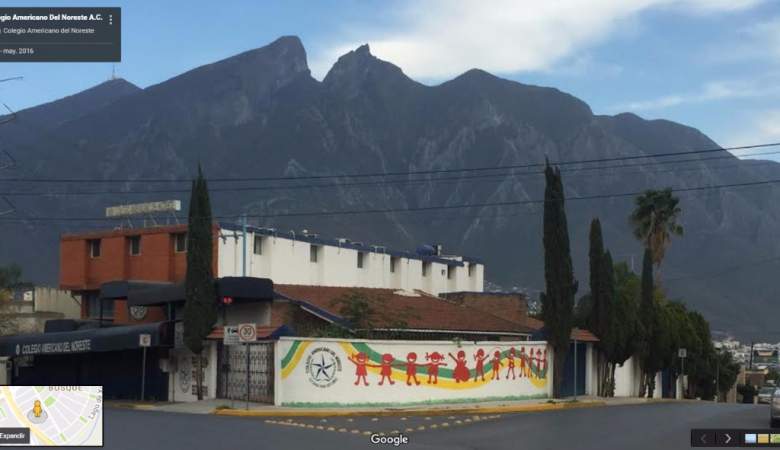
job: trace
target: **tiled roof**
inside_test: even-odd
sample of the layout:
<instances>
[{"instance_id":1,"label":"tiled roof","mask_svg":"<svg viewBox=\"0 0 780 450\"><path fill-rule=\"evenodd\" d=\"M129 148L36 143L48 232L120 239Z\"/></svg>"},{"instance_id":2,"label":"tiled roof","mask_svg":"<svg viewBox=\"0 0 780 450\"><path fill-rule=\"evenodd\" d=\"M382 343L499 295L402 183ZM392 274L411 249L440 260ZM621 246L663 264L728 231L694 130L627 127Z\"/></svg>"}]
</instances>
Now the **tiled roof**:
<instances>
[{"instance_id":1,"label":"tiled roof","mask_svg":"<svg viewBox=\"0 0 780 450\"><path fill-rule=\"evenodd\" d=\"M399 323L404 324L403 328L414 330L453 331L484 333L530 334L534 330L526 325L510 321L482 311L418 291L411 293L387 289L286 285L276 284L274 290L287 297L311 305L331 316L340 317L340 305L334 305L334 301L352 292L363 294L376 313L371 319L376 328L400 328Z\"/></svg>"},{"instance_id":2,"label":"tiled roof","mask_svg":"<svg viewBox=\"0 0 780 450\"><path fill-rule=\"evenodd\" d=\"M573 328L570 335L570 339L579 341L588 342L596 342L600 340L589 331L584 329ZM540 320L530 317L526 318L526 325L533 329L536 331L541 330L544 326L544 322Z\"/></svg>"},{"instance_id":3,"label":"tiled roof","mask_svg":"<svg viewBox=\"0 0 780 450\"><path fill-rule=\"evenodd\" d=\"M276 337L280 335L284 335L289 334L286 327L262 326L256 326L257 339L267 339ZM224 336L224 328L220 326L218 327L214 327L211 332L207 337L207 339L216 340L222 340Z\"/></svg>"}]
</instances>

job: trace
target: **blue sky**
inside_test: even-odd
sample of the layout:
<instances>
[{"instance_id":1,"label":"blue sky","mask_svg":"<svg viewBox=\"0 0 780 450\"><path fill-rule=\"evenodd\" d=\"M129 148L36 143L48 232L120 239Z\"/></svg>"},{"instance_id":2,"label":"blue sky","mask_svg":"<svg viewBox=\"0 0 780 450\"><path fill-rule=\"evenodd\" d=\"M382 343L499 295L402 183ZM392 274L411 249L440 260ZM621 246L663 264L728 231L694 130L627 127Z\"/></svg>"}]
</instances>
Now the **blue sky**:
<instances>
[{"instance_id":1,"label":"blue sky","mask_svg":"<svg viewBox=\"0 0 780 450\"><path fill-rule=\"evenodd\" d=\"M314 76L320 80L339 55L366 42L377 56L400 66L409 76L427 84L437 84L475 66L519 82L557 87L586 101L598 115L632 111L646 118L666 118L699 128L722 145L738 145L780 141L780 3L776 0L568 0L542 2L519 0L466 1L448 0L410 1L339 0L322 2L292 0L275 2L245 1L80 1L79 5L122 6L123 60L117 67L118 75L144 88L201 65L266 44L283 35L297 35L303 40ZM25 80L0 84L0 100L17 110L69 95L106 80L111 75L111 63L4 63L0 65L0 78L22 75ZM45 6L71 6L72 2L50 0L25 4Z\"/></svg>"}]
</instances>

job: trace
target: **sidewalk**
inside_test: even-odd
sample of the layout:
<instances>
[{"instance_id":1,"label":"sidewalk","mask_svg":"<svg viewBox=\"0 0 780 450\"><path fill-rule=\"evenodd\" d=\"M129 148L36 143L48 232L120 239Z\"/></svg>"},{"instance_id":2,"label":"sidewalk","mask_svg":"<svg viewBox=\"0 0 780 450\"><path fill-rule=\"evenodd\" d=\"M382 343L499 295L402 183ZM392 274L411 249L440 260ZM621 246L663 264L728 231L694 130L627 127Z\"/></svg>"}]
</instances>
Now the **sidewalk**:
<instances>
[{"instance_id":1,"label":"sidewalk","mask_svg":"<svg viewBox=\"0 0 780 450\"><path fill-rule=\"evenodd\" d=\"M270 404L250 403L248 409L245 401L219 399L182 403L149 403L114 401L106 401L107 407L124 408L164 412L199 414L213 414L227 416L250 417L318 417L363 416L429 415L474 414L498 414L545 411L610 406L630 405L680 400L661 399L578 397L577 402L571 399L555 400L534 400L503 402L465 403L425 405L404 407L360 408L322 408L278 407Z\"/></svg>"}]
</instances>

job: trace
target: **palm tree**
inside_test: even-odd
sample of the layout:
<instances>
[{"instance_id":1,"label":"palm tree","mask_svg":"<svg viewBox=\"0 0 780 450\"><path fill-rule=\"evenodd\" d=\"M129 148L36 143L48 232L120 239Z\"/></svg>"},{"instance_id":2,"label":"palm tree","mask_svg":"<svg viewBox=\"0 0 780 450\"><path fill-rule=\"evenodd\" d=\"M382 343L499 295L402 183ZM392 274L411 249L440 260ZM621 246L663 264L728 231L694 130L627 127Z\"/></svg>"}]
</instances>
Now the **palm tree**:
<instances>
[{"instance_id":1,"label":"palm tree","mask_svg":"<svg viewBox=\"0 0 780 450\"><path fill-rule=\"evenodd\" d=\"M633 228L634 236L644 244L651 252L653 263L658 269L664 257L673 235L683 236L683 228L677 221L681 211L679 207L679 199L673 195L670 187L662 190L647 190L635 200L635 208L630 216L630 222Z\"/></svg>"}]
</instances>

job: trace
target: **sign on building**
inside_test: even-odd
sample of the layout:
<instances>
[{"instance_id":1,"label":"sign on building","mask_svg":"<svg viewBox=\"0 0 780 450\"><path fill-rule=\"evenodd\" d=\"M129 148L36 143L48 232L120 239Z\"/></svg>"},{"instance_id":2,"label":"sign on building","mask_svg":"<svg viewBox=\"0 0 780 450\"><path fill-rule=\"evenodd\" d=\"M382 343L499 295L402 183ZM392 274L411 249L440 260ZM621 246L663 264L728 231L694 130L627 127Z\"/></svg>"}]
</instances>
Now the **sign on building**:
<instances>
[{"instance_id":1,"label":"sign on building","mask_svg":"<svg viewBox=\"0 0 780 450\"><path fill-rule=\"evenodd\" d=\"M257 341L256 324L254 323L245 323L238 325L238 329L239 341L242 343L248 343Z\"/></svg>"},{"instance_id":2,"label":"sign on building","mask_svg":"<svg viewBox=\"0 0 780 450\"><path fill-rule=\"evenodd\" d=\"M151 334L139 334L139 346L142 347L151 347L152 339Z\"/></svg>"},{"instance_id":3,"label":"sign on building","mask_svg":"<svg viewBox=\"0 0 780 450\"><path fill-rule=\"evenodd\" d=\"M164 201L152 202L114 206L106 208L105 215L108 218L126 217L140 215L163 212L177 212L181 210L181 200L168 200Z\"/></svg>"},{"instance_id":4,"label":"sign on building","mask_svg":"<svg viewBox=\"0 0 780 450\"><path fill-rule=\"evenodd\" d=\"M240 344L238 329L238 326L225 326L223 334L223 345L236 345Z\"/></svg>"}]
</instances>

